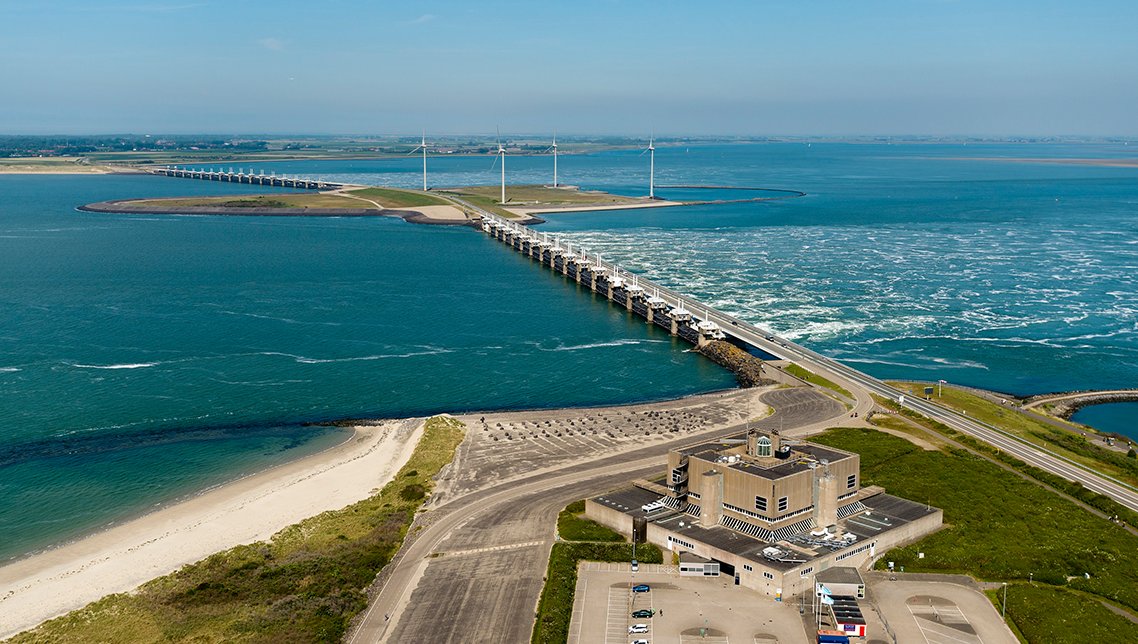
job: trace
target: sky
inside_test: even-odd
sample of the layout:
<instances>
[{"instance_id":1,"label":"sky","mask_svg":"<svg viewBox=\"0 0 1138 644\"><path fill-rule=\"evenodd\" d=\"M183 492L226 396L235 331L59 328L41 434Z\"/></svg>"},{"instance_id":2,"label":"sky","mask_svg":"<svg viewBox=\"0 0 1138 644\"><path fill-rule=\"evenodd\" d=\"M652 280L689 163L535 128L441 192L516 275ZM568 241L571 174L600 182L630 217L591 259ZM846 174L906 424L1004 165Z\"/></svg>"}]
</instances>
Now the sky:
<instances>
[{"instance_id":1,"label":"sky","mask_svg":"<svg viewBox=\"0 0 1138 644\"><path fill-rule=\"evenodd\" d=\"M0 0L0 133L412 134L417 133L532 133L656 135L821 135L1136 136L1138 128L1138 1L882 0L623 1L517 2L482 0L476 2L233 0Z\"/></svg>"}]
</instances>

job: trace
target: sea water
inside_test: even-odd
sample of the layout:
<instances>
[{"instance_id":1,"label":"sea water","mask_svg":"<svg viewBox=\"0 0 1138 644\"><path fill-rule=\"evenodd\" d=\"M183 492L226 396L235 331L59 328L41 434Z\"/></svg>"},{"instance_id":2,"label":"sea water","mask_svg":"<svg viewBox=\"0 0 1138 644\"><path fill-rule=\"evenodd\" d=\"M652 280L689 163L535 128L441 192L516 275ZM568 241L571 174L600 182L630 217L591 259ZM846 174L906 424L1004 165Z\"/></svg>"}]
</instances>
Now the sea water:
<instances>
[{"instance_id":1,"label":"sea water","mask_svg":"<svg viewBox=\"0 0 1138 644\"><path fill-rule=\"evenodd\" d=\"M733 377L665 334L544 271L472 229L417 226L395 218L295 218L116 215L75 211L76 205L113 198L250 192L250 187L147 176L0 176L0 535L0 557L12 556L116 522L201 489L332 445L346 437L342 430L308 423L366 417L400 417L450 411L595 405L669 398L733 386Z\"/></svg>"},{"instance_id":2,"label":"sea water","mask_svg":"<svg viewBox=\"0 0 1138 644\"><path fill-rule=\"evenodd\" d=\"M667 336L471 230L414 226L395 219L296 219L112 215L76 212L75 205L103 199L267 191L257 187L142 176L8 177L0 177L0 515L0 556L13 556L138 513L163 502L335 443L343 433L307 423L351 417L394 416L473 409L568 406L657 399L730 386L733 379ZM802 189L803 198L731 205L550 215L543 227L654 279L883 378L941 379L1018 394L1138 386L1138 169L1026 163L1019 159L1049 157L1133 158L1123 145L1021 145L774 143L761 145L671 146L656 150L658 197L681 199L736 198L739 192L667 188L678 183ZM648 157L633 150L560 157L561 182L628 195L647 193ZM268 171L412 189L422 184L420 158L263 163ZM431 157L428 180L433 187L495 183L499 176L489 157ZM553 167L550 157L507 157L510 183L549 183ZM1134 406L1106 405L1081 411L1078 420L1108 415L1107 428L1136 436Z\"/></svg>"},{"instance_id":3,"label":"sea water","mask_svg":"<svg viewBox=\"0 0 1138 644\"><path fill-rule=\"evenodd\" d=\"M669 145L655 150L657 197L687 200L737 199L749 193L725 189L699 190L669 186L694 184L801 190L805 197L753 203L543 215L548 222L538 227L706 302L884 378L940 379L1022 395L1077 389L1138 387L1138 167L1032 162L1041 159L1136 160L1135 147L1119 144L781 143L741 145ZM588 155L562 155L559 164L561 182L628 195L647 194L649 158L640 150L627 150ZM421 180L419 158L281 163L274 170L415 188ZM498 181L491 158L429 158L429 182L437 187ZM553 164L548 156L506 157L509 183L549 183Z\"/></svg>"}]
</instances>

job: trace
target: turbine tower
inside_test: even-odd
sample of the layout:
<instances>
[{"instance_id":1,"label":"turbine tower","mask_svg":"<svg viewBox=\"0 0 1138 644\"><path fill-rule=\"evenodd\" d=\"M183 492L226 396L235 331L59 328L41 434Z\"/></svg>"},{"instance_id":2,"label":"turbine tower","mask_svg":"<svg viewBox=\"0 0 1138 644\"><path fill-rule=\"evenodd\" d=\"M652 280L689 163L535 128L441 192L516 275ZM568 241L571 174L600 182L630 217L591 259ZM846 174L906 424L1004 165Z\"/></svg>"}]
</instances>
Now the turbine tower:
<instances>
[{"instance_id":1,"label":"turbine tower","mask_svg":"<svg viewBox=\"0 0 1138 644\"><path fill-rule=\"evenodd\" d=\"M506 185L505 180L505 149L502 145L500 137L500 130L498 133L498 140L497 159L501 164L501 199L500 203L505 204L506 202L505 189Z\"/></svg>"},{"instance_id":2,"label":"turbine tower","mask_svg":"<svg viewBox=\"0 0 1138 644\"><path fill-rule=\"evenodd\" d=\"M647 149L650 155L650 181L649 198L654 200L654 152L655 150L653 137L650 137L649 145Z\"/></svg>"},{"instance_id":3,"label":"turbine tower","mask_svg":"<svg viewBox=\"0 0 1138 644\"><path fill-rule=\"evenodd\" d=\"M556 133L554 133L552 144L546 151L552 151L553 159L553 187L558 188L558 170L557 165L558 147L556 141Z\"/></svg>"},{"instance_id":4,"label":"turbine tower","mask_svg":"<svg viewBox=\"0 0 1138 644\"><path fill-rule=\"evenodd\" d=\"M422 135L421 144L409 152L408 155L420 150L422 151L423 171L423 191L428 191L427 178L427 150L425 140L425 129Z\"/></svg>"}]
</instances>

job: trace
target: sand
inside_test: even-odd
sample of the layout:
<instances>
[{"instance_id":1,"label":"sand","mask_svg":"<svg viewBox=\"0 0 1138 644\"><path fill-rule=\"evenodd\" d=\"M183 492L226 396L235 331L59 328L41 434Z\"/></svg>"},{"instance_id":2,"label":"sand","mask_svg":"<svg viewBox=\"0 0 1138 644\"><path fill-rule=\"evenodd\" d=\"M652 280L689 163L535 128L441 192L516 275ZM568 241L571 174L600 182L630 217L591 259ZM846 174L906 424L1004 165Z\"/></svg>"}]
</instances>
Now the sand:
<instances>
[{"instance_id":1,"label":"sand","mask_svg":"<svg viewBox=\"0 0 1138 644\"><path fill-rule=\"evenodd\" d=\"M448 205L436 205L434 206L404 207L398 208L398 210L407 210L417 212L432 220L445 221L467 221L466 215L457 207Z\"/></svg>"},{"instance_id":2,"label":"sand","mask_svg":"<svg viewBox=\"0 0 1138 644\"><path fill-rule=\"evenodd\" d=\"M0 567L0 640L81 607L110 594L129 591L148 581L233 546L265 540L283 528L324 511L338 509L365 498L388 482L410 457L423 431L423 419L413 419L356 427L350 439L328 450L239 480L201 494L193 498L63 546Z\"/></svg>"},{"instance_id":3,"label":"sand","mask_svg":"<svg viewBox=\"0 0 1138 644\"><path fill-rule=\"evenodd\" d=\"M623 210L649 208L672 207L686 205L682 202L659 200L654 200L641 203L618 204L608 205L592 205L586 204L558 206L503 207L503 209L515 214L525 216L531 216L544 213L562 213L613 210Z\"/></svg>"}]
</instances>

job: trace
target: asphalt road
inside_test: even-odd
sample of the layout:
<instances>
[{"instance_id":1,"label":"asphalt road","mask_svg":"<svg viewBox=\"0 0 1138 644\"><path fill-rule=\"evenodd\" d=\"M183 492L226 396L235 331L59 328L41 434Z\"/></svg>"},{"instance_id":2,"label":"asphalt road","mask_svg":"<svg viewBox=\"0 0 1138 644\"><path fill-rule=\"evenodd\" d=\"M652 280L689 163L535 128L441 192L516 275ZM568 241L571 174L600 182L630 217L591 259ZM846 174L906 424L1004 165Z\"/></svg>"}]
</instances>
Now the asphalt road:
<instances>
[{"instance_id":1,"label":"asphalt road","mask_svg":"<svg viewBox=\"0 0 1138 644\"><path fill-rule=\"evenodd\" d=\"M1051 451L1031 445L998 428L969 418L932 402L906 396L904 405L965 434L984 441L1029 464L1080 484L1089 489L1113 499L1127 508L1138 511L1138 488L1095 471ZM745 321L700 305L697 310L703 311L728 334L781 358L786 359L841 385L856 397L855 411L863 418L874 406L870 392L898 402L903 393L879 380L837 361L765 331ZM657 291L670 305L694 307L694 300L638 276L639 284L648 290ZM632 274L611 263L601 262L615 274L631 278Z\"/></svg>"},{"instance_id":2,"label":"asphalt road","mask_svg":"<svg viewBox=\"0 0 1138 644\"><path fill-rule=\"evenodd\" d=\"M571 501L626 485L634 479L663 473L665 453L673 447L714 436L736 433L744 428L739 426L698 436L688 436L613 456L583 454L578 463L458 496L424 514L420 531L414 528L357 629L347 640L351 642L467 642L471 641L528 642L532 628L534 611L541 588L558 512ZM768 420L789 428L816 424L827 418L833 421L846 416L845 408L812 388L774 390L762 396L776 411Z\"/></svg>"}]
</instances>

